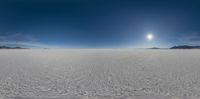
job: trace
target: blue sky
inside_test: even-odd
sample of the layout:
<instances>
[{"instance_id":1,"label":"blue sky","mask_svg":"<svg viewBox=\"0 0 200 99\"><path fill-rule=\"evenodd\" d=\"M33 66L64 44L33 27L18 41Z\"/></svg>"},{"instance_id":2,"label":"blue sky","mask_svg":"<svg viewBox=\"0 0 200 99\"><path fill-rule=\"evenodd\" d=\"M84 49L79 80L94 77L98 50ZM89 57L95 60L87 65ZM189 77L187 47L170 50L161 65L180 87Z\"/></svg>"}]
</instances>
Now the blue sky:
<instances>
[{"instance_id":1,"label":"blue sky","mask_svg":"<svg viewBox=\"0 0 200 99\"><path fill-rule=\"evenodd\" d=\"M200 45L200 6L200 2L197 0L47 0L7 0L5 1L0 1L0 44L3 45L20 46L37 47L44 48L42 47L63 48L127 48L160 47L168 47L176 45L182 45L186 44L193 45ZM146 35L150 32L156 37L151 41L146 40Z\"/></svg>"}]
</instances>

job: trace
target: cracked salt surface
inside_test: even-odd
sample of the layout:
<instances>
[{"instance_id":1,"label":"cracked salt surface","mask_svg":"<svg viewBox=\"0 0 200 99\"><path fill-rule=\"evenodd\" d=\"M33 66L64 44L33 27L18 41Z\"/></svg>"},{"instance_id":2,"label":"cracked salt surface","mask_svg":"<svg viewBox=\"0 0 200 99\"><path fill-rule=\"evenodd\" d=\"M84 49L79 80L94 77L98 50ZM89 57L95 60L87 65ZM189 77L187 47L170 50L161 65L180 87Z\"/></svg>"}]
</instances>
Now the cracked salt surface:
<instances>
[{"instance_id":1,"label":"cracked salt surface","mask_svg":"<svg viewBox=\"0 0 200 99\"><path fill-rule=\"evenodd\" d=\"M0 50L0 99L200 99L200 50L145 50L111 49L81 49L59 50L39 50L36 49L32 50Z\"/></svg>"}]
</instances>

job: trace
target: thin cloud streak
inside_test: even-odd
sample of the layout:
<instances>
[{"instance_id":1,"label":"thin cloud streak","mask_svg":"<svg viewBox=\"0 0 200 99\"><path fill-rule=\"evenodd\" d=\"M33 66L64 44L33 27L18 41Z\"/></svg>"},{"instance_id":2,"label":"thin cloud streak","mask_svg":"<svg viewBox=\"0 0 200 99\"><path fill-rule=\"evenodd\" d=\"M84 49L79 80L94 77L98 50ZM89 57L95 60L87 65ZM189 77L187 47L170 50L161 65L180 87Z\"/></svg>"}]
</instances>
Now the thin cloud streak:
<instances>
[{"instance_id":1,"label":"thin cloud streak","mask_svg":"<svg viewBox=\"0 0 200 99\"><path fill-rule=\"evenodd\" d=\"M178 42L182 44L195 45L200 45L200 34L198 33L192 33L188 34L184 34L182 35L178 38Z\"/></svg>"},{"instance_id":2,"label":"thin cloud streak","mask_svg":"<svg viewBox=\"0 0 200 99\"><path fill-rule=\"evenodd\" d=\"M9 33L5 33L1 35L0 36L0 45L3 46L16 46L30 48L60 48L60 47L46 44L42 43L40 43L37 39L30 35L28 35L21 33L11 33L7 32Z\"/></svg>"}]
</instances>

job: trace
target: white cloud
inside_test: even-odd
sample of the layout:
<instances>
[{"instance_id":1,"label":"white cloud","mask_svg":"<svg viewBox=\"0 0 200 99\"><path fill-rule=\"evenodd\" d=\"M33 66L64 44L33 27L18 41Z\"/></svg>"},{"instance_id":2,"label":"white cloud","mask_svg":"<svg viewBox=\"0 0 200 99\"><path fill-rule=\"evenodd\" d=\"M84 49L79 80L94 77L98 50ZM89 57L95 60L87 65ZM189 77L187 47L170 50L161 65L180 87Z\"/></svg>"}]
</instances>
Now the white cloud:
<instances>
[{"instance_id":1,"label":"white cloud","mask_svg":"<svg viewBox=\"0 0 200 99\"><path fill-rule=\"evenodd\" d=\"M200 45L200 33L192 33L188 34L183 34L178 37L178 42L182 44L196 45Z\"/></svg>"},{"instance_id":2,"label":"white cloud","mask_svg":"<svg viewBox=\"0 0 200 99\"><path fill-rule=\"evenodd\" d=\"M55 46L50 46L46 44L40 43L37 39L32 36L26 34L20 33L11 33L7 32L9 33L4 33L0 35L0 45L3 46L1 45L12 46L18 46L32 48L59 48Z\"/></svg>"}]
</instances>

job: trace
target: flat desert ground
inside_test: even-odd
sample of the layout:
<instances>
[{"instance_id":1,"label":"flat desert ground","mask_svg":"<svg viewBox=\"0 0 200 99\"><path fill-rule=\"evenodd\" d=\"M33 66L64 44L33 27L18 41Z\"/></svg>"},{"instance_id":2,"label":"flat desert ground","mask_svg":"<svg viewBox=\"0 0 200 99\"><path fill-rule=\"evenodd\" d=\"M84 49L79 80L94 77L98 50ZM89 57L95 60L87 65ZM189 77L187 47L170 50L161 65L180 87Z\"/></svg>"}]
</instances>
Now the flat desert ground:
<instances>
[{"instance_id":1,"label":"flat desert ground","mask_svg":"<svg viewBox=\"0 0 200 99\"><path fill-rule=\"evenodd\" d=\"M168 49L164 50L142 49L25 49L19 50L0 50L0 99L200 99L200 50L170 50Z\"/></svg>"}]
</instances>

